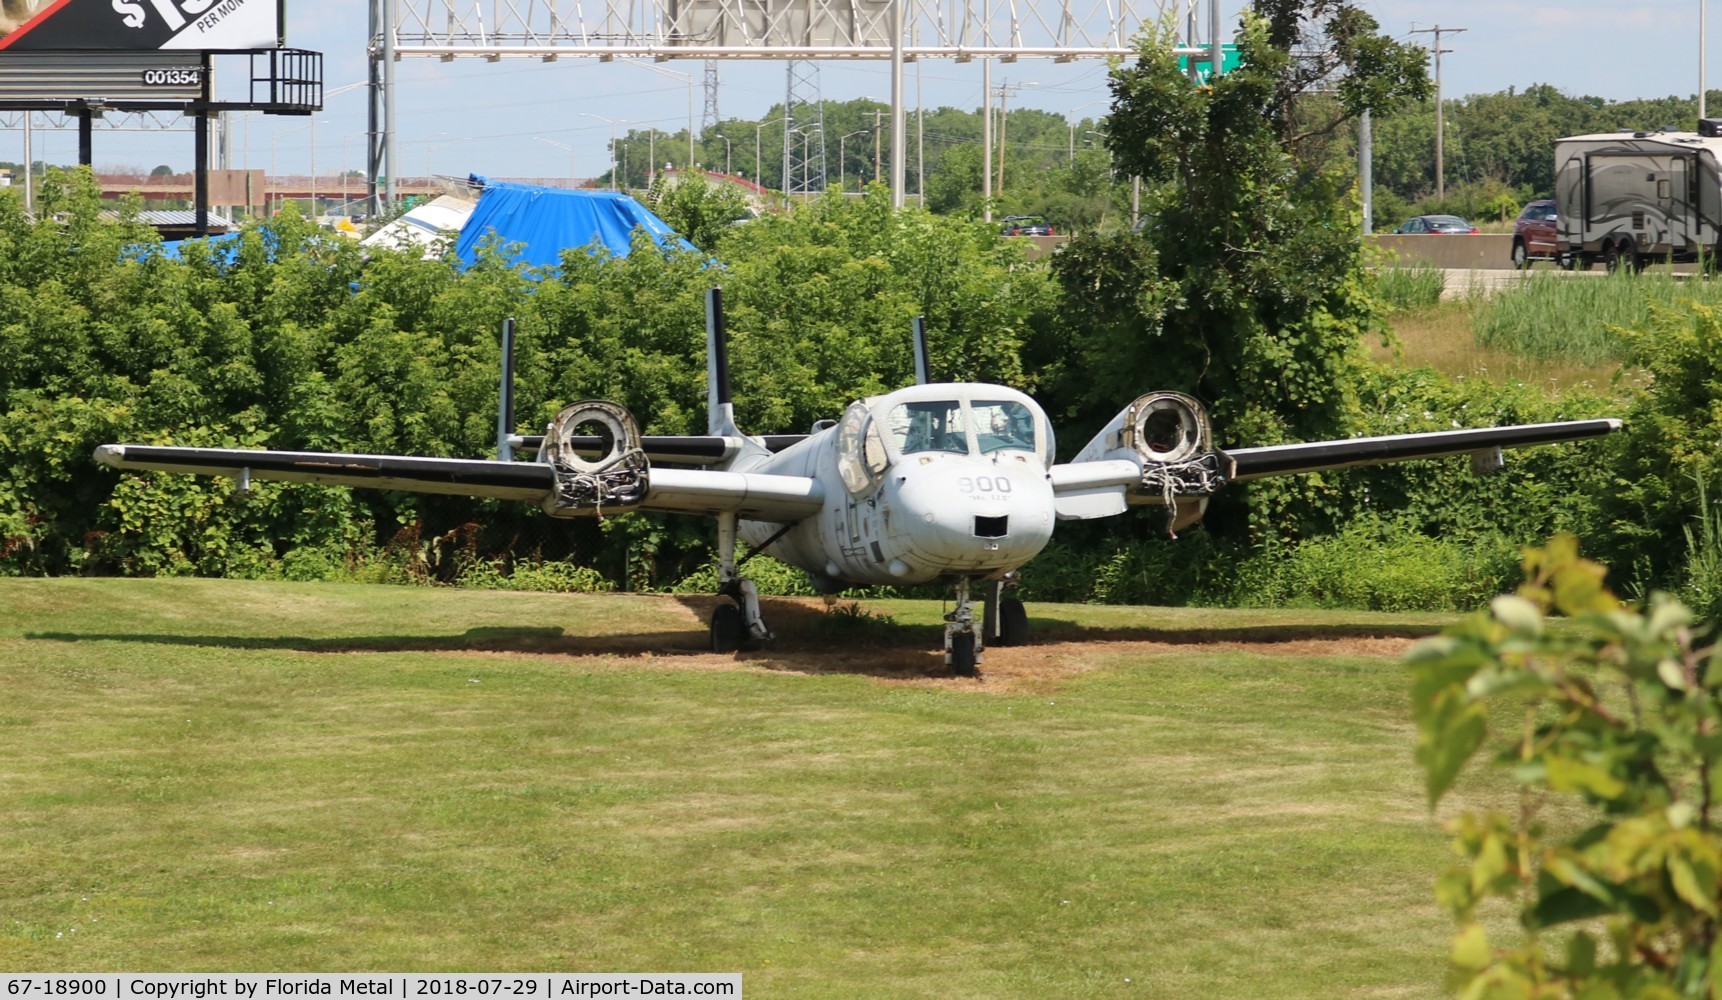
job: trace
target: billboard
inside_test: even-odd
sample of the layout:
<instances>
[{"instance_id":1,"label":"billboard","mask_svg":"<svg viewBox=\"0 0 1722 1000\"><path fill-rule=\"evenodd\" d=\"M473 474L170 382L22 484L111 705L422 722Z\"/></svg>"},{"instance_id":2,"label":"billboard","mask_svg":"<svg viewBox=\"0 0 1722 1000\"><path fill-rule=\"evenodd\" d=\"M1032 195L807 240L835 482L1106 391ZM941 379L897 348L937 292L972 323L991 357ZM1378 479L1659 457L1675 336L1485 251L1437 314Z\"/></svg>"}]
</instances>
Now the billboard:
<instances>
[{"instance_id":1,"label":"billboard","mask_svg":"<svg viewBox=\"0 0 1722 1000\"><path fill-rule=\"evenodd\" d=\"M0 51L83 51L246 50L275 48L282 44L282 0L0 0Z\"/></svg>"}]
</instances>

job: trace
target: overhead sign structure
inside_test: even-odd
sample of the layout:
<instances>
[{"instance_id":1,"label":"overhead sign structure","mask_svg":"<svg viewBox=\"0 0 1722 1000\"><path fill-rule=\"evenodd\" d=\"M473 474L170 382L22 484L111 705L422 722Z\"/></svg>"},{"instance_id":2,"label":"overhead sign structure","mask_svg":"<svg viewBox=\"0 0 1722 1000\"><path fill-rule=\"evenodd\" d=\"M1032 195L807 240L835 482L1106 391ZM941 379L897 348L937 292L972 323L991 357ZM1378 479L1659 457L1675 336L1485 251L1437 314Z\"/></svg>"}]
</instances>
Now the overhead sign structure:
<instances>
[{"instance_id":1,"label":"overhead sign structure","mask_svg":"<svg viewBox=\"0 0 1722 1000\"><path fill-rule=\"evenodd\" d=\"M1202 54L1197 56L1179 55L1178 62L1180 71L1188 72L1192 58L1196 64L1196 81L1200 84L1208 83L1212 75L1212 55ZM1222 75L1231 73L1242 65L1242 57L1237 45L1228 43L1222 46Z\"/></svg>"},{"instance_id":2,"label":"overhead sign structure","mask_svg":"<svg viewBox=\"0 0 1722 1000\"><path fill-rule=\"evenodd\" d=\"M0 21L0 52L95 51L229 51L276 48L283 44L283 0L8 0Z\"/></svg>"}]
</instances>

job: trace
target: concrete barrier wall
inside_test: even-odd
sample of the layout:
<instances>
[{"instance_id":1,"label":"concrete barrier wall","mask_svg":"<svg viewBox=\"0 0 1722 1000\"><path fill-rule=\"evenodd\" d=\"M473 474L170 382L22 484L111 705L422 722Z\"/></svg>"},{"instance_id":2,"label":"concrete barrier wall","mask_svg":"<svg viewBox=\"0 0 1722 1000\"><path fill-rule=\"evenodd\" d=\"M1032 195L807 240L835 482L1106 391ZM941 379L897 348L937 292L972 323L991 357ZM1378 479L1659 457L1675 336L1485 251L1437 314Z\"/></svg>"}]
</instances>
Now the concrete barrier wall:
<instances>
[{"instance_id":1,"label":"concrete barrier wall","mask_svg":"<svg viewBox=\"0 0 1722 1000\"><path fill-rule=\"evenodd\" d=\"M1377 234L1370 237L1376 246L1391 255L1384 263L1397 262L1401 267L1421 264L1450 269L1511 269L1512 236L1508 234L1420 235L1387 235Z\"/></svg>"},{"instance_id":2,"label":"concrete barrier wall","mask_svg":"<svg viewBox=\"0 0 1722 1000\"><path fill-rule=\"evenodd\" d=\"M1384 265L1412 266L1422 264L1448 269L1471 270L1510 270L1512 266L1510 257L1512 238L1510 234L1418 235L1373 234L1367 239L1389 255L1383 261ZM1027 256L1032 260L1047 256L1071 238L1064 235L1014 237L1030 243Z\"/></svg>"}]
</instances>

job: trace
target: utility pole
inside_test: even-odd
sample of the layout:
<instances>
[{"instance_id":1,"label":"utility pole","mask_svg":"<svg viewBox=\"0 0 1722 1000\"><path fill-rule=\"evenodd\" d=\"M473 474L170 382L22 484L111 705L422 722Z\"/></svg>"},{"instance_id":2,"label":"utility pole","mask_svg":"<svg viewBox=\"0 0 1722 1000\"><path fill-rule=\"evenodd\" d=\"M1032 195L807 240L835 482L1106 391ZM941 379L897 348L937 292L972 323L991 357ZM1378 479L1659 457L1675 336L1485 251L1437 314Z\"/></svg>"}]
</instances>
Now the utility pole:
<instances>
[{"instance_id":1,"label":"utility pole","mask_svg":"<svg viewBox=\"0 0 1722 1000\"><path fill-rule=\"evenodd\" d=\"M1006 135L1008 119L1008 96L1020 89L1021 84L1014 87L1007 81L998 88L1000 112L997 162L997 179L995 189L1000 196L1004 193Z\"/></svg>"},{"instance_id":2,"label":"utility pole","mask_svg":"<svg viewBox=\"0 0 1722 1000\"><path fill-rule=\"evenodd\" d=\"M1437 201L1444 201L1444 127L1441 68L1441 54L1453 51L1441 49L1441 34L1446 33L1459 33L1468 30L1467 28L1447 28L1437 25L1430 29L1414 29L1411 34L1429 33L1434 35L1434 47L1436 131L1436 175Z\"/></svg>"},{"instance_id":3,"label":"utility pole","mask_svg":"<svg viewBox=\"0 0 1722 1000\"><path fill-rule=\"evenodd\" d=\"M993 220L992 205L993 200L991 155L992 151L992 116L991 105L992 93L990 56L983 60L983 120L982 124L983 140L983 205L984 221L990 224Z\"/></svg>"},{"instance_id":4,"label":"utility pole","mask_svg":"<svg viewBox=\"0 0 1722 1000\"><path fill-rule=\"evenodd\" d=\"M1699 0L1699 74L1698 115L1700 119L1706 118L1706 39L1707 33L1706 26L1706 0Z\"/></svg>"},{"instance_id":5,"label":"utility pole","mask_svg":"<svg viewBox=\"0 0 1722 1000\"><path fill-rule=\"evenodd\" d=\"M882 109L875 109L874 145L875 151L875 158L873 181L878 181L881 177L882 161L880 139L881 133Z\"/></svg>"},{"instance_id":6,"label":"utility pole","mask_svg":"<svg viewBox=\"0 0 1722 1000\"><path fill-rule=\"evenodd\" d=\"M1364 235L1372 234L1373 191L1372 162L1373 155L1372 124L1370 111L1366 108L1360 116L1358 123L1359 181L1362 215L1361 230Z\"/></svg>"},{"instance_id":7,"label":"utility pole","mask_svg":"<svg viewBox=\"0 0 1722 1000\"><path fill-rule=\"evenodd\" d=\"M907 152L903 69L905 58L904 38L905 0L894 0L892 7L892 54L891 69L892 77L891 98L893 119L891 136L892 142L891 173L892 208L901 209L905 206L906 166Z\"/></svg>"}]
</instances>

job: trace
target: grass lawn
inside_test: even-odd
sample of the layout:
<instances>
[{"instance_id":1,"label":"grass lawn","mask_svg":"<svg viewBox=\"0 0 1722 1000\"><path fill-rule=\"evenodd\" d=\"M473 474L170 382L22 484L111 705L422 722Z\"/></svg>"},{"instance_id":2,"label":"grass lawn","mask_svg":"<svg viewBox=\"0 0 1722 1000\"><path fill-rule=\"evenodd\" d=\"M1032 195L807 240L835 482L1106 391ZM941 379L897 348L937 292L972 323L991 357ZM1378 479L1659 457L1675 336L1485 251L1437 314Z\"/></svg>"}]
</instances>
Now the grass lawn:
<instances>
[{"instance_id":1,"label":"grass lawn","mask_svg":"<svg viewBox=\"0 0 1722 1000\"><path fill-rule=\"evenodd\" d=\"M452 970L742 971L748 997L1354 997L1439 995L1451 925L1433 903L1432 880L1446 861L1445 839L1423 805L1399 651L1438 616L1029 606L1036 644L990 652L980 681L945 677L937 653L936 602L866 602L897 622L820 615L813 604L767 602L780 641L762 653L703 654L705 600L191 580L2 580L0 597L0 969L178 971Z\"/></svg>"}]
</instances>

